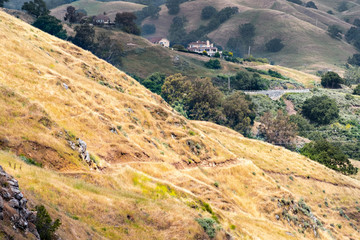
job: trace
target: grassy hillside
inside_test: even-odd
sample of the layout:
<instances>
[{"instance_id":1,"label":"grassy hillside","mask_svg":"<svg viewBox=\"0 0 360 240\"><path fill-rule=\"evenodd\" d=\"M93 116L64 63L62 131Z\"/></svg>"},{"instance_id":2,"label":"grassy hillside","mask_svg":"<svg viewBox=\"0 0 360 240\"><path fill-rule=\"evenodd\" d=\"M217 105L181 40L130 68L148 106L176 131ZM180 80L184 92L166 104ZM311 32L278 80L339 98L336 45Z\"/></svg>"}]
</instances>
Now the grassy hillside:
<instances>
[{"instance_id":1,"label":"grassy hillside","mask_svg":"<svg viewBox=\"0 0 360 240\"><path fill-rule=\"evenodd\" d=\"M105 11L109 17L114 21L116 13L121 12L131 12L140 10L146 6L139 4L122 1L111 1L107 2L94 0L80 0L71 3L62 5L51 10L51 14L59 19L63 19L65 15L67 6L72 6L78 9L84 9L89 16L103 14Z\"/></svg>"},{"instance_id":2,"label":"grassy hillside","mask_svg":"<svg viewBox=\"0 0 360 240\"><path fill-rule=\"evenodd\" d=\"M256 56L262 56L267 57L281 65L299 69L309 72L314 72L315 70L332 69L339 70L342 64L346 62L347 58L356 52L354 48L344 41L335 40L329 37L326 32L328 26L334 24L338 25L345 30L350 28L352 24L346 23L343 19L343 13L339 14L334 10L337 15L333 15L326 13L330 5L324 3L319 10L308 8L291 3L285 0L279 0L267 1L263 0L255 1L238 1L230 0L224 1L206 0L199 0L195 1L191 1L181 4L181 10L178 16L185 16L188 21L186 28L188 32L197 28L201 25L208 24L200 19L201 11L204 7L209 5L213 6L219 10L228 6L239 8L239 13L235 15L229 20L221 25L219 28L208 35L214 42L224 47L230 37L238 36L238 26L245 23L250 22L256 26L256 35L252 53ZM158 31L153 35L162 36L167 36L170 25L173 17L167 13L167 9L164 5L157 20L149 19L145 20L145 23L152 23L156 25ZM265 48L265 43L274 38L281 38L285 46L280 52L274 53L267 52Z\"/></svg>"},{"instance_id":3,"label":"grassy hillside","mask_svg":"<svg viewBox=\"0 0 360 240\"><path fill-rule=\"evenodd\" d=\"M0 114L0 163L6 171L18 179L21 189L29 200L30 207L40 203L45 204L53 218L60 218L63 224L58 232L62 239L210 239L199 223L205 224L203 219L214 219L215 239L279 239L347 239L356 239L360 237L358 230L360 186L359 180L335 172L296 153L260 141L248 139L229 129L211 123L190 121L179 115L158 96L151 93L127 75L84 50L42 32L0 11L0 53L1 57L0 68L1 109ZM87 148L94 160L91 166L84 162L72 148L68 141L75 141L80 138L87 143ZM43 168L25 164L21 155L43 164Z\"/></svg>"}]
</instances>

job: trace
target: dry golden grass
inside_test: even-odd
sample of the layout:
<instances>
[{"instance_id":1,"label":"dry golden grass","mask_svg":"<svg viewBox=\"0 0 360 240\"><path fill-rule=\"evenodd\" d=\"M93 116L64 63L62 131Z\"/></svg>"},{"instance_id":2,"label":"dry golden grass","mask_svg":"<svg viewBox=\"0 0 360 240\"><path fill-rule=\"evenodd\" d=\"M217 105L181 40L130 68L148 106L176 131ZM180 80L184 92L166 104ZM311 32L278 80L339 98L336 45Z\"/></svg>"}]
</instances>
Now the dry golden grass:
<instances>
[{"instance_id":1,"label":"dry golden grass","mask_svg":"<svg viewBox=\"0 0 360 240\"><path fill-rule=\"evenodd\" d=\"M52 216L61 218L63 224L58 234L65 239L208 239L206 235L195 219L201 217L217 217L222 228L217 235L217 239L225 239L226 231L236 239L316 239L311 228L304 233L298 233L299 227L282 218L276 222L275 214L281 215L283 208L277 206L279 199L293 199L298 202L303 197L314 214L336 239L358 239L360 235L349 224L357 225L357 200L360 196L360 184L358 179L344 176L293 152L262 142L245 138L235 131L207 122L189 121L175 112L158 96L148 91L127 75L84 50L46 34L0 11L0 88L2 95L0 99L0 140L7 140L7 151L0 151L0 165L17 179L31 206L41 203L45 204ZM99 157L103 170L92 170L74 153L62 135L65 131L86 141L90 153ZM50 149L55 149L60 158L49 158L47 154L40 158L43 148L30 150L32 157L44 163L44 168L27 165L15 155L22 153L27 154L30 148L23 148L29 141ZM284 68L283 72L288 72L307 83L311 77ZM327 231L318 229L321 239L332 239ZM343 209L350 221L339 215L339 208ZM52 124L50 128L44 125L43 116ZM66 90L63 86L63 82L70 87ZM117 130L117 134L110 132L112 128ZM208 203L214 214L206 207ZM341 230L335 224L342 224ZM323 206L326 200L329 206Z\"/></svg>"}]
</instances>

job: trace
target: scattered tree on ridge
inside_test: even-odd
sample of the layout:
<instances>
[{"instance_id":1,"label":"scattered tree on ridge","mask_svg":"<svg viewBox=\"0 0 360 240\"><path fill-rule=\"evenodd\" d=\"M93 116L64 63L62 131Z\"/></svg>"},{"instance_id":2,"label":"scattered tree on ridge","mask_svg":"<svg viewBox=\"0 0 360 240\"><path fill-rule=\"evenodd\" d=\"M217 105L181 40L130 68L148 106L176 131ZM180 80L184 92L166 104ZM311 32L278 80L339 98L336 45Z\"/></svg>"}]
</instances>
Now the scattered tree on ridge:
<instances>
[{"instance_id":1,"label":"scattered tree on ridge","mask_svg":"<svg viewBox=\"0 0 360 240\"><path fill-rule=\"evenodd\" d=\"M309 8L318 9L316 5L313 1L310 1L306 3L305 7Z\"/></svg>"},{"instance_id":2,"label":"scattered tree on ridge","mask_svg":"<svg viewBox=\"0 0 360 240\"><path fill-rule=\"evenodd\" d=\"M217 14L217 10L213 7L211 6L207 6L203 8L201 14L201 19L203 20L207 20L213 17Z\"/></svg>"},{"instance_id":3,"label":"scattered tree on ridge","mask_svg":"<svg viewBox=\"0 0 360 240\"><path fill-rule=\"evenodd\" d=\"M136 24L135 21L137 18L135 14L130 12L124 12L122 13L117 13L115 19L115 24L119 27L125 32L136 35L140 35L141 31L140 30Z\"/></svg>"},{"instance_id":4,"label":"scattered tree on ridge","mask_svg":"<svg viewBox=\"0 0 360 240\"><path fill-rule=\"evenodd\" d=\"M180 10L180 6L181 2L180 0L167 0L166 3L166 7L168 8L168 12L170 15L174 15L178 14Z\"/></svg>"},{"instance_id":5,"label":"scattered tree on ridge","mask_svg":"<svg viewBox=\"0 0 360 240\"><path fill-rule=\"evenodd\" d=\"M340 35L344 32L340 29L340 27L336 25L332 25L330 26L329 26L327 31L330 37L331 37L338 40L342 39L342 35Z\"/></svg>"},{"instance_id":6,"label":"scattered tree on ridge","mask_svg":"<svg viewBox=\"0 0 360 240\"><path fill-rule=\"evenodd\" d=\"M66 21L69 21L71 23L75 23L79 22L82 17L86 16L86 12L85 11L81 11L74 9L76 8L72 6L68 6L67 9L67 11L64 17L65 22Z\"/></svg>"},{"instance_id":7,"label":"scattered tree on ridge","mask_svg":"<svg viewBox=\"0 0 360 240\"><path fill-rule=\"evenodd\" d=\"M284 46L284 44L283 44L281 39L275 38L273 39L272 39L265 44L265 46L267 50L267 51L272 52L277 52L281 51Z\"/></svg>"}]
</instances>

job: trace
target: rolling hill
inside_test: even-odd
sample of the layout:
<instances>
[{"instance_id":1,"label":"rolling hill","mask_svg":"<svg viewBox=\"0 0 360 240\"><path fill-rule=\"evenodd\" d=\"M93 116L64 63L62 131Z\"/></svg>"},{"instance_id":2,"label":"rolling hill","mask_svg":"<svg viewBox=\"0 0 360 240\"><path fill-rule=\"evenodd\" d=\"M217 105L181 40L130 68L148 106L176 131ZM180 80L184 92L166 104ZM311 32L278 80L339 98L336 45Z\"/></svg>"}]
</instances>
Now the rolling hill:
<instances>
[{"instance_id":1,"label":"rolling hill","mask_svg":"<svg viewBox=\"0 0 360 240\"><path fill-rule=\"evenodd\" d=\"M40 203L45 205L53 218L60 218L62 222L58 235L63 239L279 239L358 239L360 183L358 179L339 174L294 152L256 140L246 138L234 131L211 123L187 120L168 106L160 97L150 92L124 73L88 52L45 33L0 10L0 110L0 165L18 180L21 190L28 199L30 208ZM79 155L79 149L81 154L87 151L84 161ZM7 225L0 224L0 233Z\"/></svg>"},{"instance_id":2,"label":"rolling hill","mask_svg":"<svg viewBox=\"0 0 360 240\"><path fill-rule=\"evenodd\" d=\"M267 57L277 64L294 68L301 69L308 72L327 69L339 70L346 61L349 56L356 52L354 48L344 41L340 41L330 38L326 32L328 26L335 24L340 26L344 31L350 28L352 25L344 21L345 16L357 8L356 6L343 13L338 13L333 9L336 15L332 15L325 12L337 5L339 1L313 1L319 5L319 10L305 7L283 0L274 0L270 1L260 0L256 1L236 0L219 1L211 0L198 0L196 1L191 1L181 4L181 10L178 16L184 16L188 19L186 29L188 32L208 23L200 19L202 9L206 6L213 6L218 10L230 6L239 8L239 13L233 16L231 19L220 25L218 29L208 34L208 37L221 46L226 47L227 42L230 37L240 37L238 33L238 26L242 24L250 22L256 26L256 35L254 44L252 54L259 57ZM157 31L154 35L161 36L167 36L170 25L174 16L169 15L165 6L163 6L158 19L147 19L143 23L155 24ZM265 48L265 43L274 38L281 38L286 46L279 52L275 53L268 53Z\"/></svg>"}]
</instances>

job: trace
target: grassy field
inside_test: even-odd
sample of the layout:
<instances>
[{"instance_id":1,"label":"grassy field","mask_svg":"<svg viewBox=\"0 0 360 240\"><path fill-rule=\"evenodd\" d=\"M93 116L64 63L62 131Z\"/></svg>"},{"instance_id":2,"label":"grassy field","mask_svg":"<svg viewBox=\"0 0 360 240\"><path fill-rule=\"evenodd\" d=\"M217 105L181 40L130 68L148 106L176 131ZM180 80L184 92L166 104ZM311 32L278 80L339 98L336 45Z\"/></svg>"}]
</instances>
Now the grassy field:
<instances>
[{"instance_id":1,"label":"grassy field","mask_svg":"<svg viewBox=\"0 0 360 240\"><path fill-rule=\"evenodd\" d=\"M72 6L78 9L83 9L87 12L88 16L91 16L105 13L114 21L116 13L121 12L131 12L140 10L146 6L139 4L122 1L115 1L105 2L94 0L79 0L68 4L62 5L51 10L51 15L52 15L62 20L65 15L67 6Z\"/></svg>"},{"instance_id":2,"label":"grassy field","mask_svg":"<svg viewBox=\"0 0 360 240\"><path fill-rule=\"evenodd\" d=\"M285 0L277 1L267 1L263 0L255 1L236 1L230 0L224 1L206 0L201 0L194 2L192 1L181 4L181 10L178 16L184 16L188 19L187 26L188 32L208 23L201 20L200 17L202 8L209 5L213 6L219 10L228 6L235 6L239 8L239 13L223 24L217 29L208 35L215 43L225 47L227 42L230 37L238 36L238 26L245 23L252 22L256 27L255 45L254 43L252 54L258 57L267 57L277 64L298 69L304 71L313 73L318 70L331 69L340 71L349 56L356 52L354 48L344 41L335 40L329 37L326 32L328 26L334 24L338 25L345 30L350 28L351 24L345 22L342 15L331 15L321 10L307 8L290 3ZM167 13L167 8L163 7L158 20L148 19L144 23L152 23L156 25L157 31L153 36L167 36L170 25L173 17ZM265 48L265 43L273 38L281 38L285 46L280 52L274 53L267 52ZM244 46L243 50L248 47Z\"/></svg>"},{"instance_id":3,"label":"grassy field","mask_svg":"<svg viewBox=\"0 0 360 240\"><path fill-rule=\"evenodd\" d=\"M212 218L215 222L216 239L225 239L230 235L235 239L319 239L360 239L358 229L360 186L359 180L333 171L294 152L259 141L245 138L235 131L207 122L189 121L174 111L158 96L150 92L124 73L94 56L89 52L40 31L1 11L0 16L0 81L0 144L0 164L19 181L20 188L28 199L30 207L40 203L45 205L53 218L60 218L63 224L58 232L61 239L210 239L196 219ZM97 170L85 163L71 148L66 139L66 135L84 140L91 155L97 156ZM44 164L42 168L26 164L18 157L22 154ZM300 206L298 213L289 212L289 207ZM339 215L340 208L346 215Z\"/></svg>"}]
</instances>

